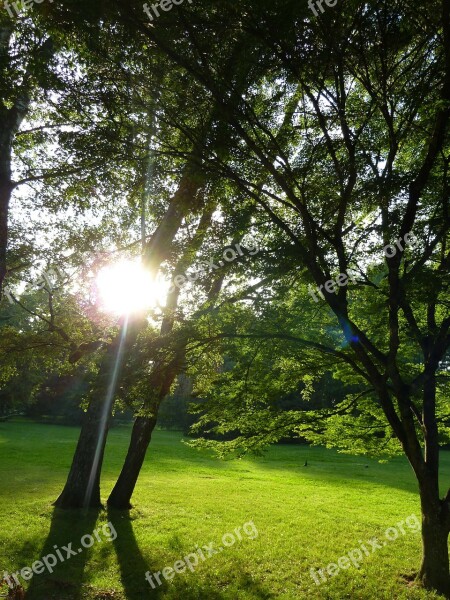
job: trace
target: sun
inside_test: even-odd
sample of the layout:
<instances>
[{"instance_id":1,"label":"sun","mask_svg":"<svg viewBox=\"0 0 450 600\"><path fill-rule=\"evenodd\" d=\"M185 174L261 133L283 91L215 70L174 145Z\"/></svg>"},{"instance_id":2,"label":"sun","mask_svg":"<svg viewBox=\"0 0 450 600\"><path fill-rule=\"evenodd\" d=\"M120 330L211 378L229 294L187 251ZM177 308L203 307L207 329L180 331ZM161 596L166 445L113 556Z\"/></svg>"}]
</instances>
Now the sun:
<instances>
[{"instance_id":1,"label":"sun","mask_svg":"<svg viewBox=\"0 0 450 600\"><path fill-rule=\"evenodd\" d=\"M154 308L159 305L164 305L168 286L164 282L154 279L148 271L138 262L124 260L104 267L99 272L96 278L96 286L100 305L103 310L118 315L125 315L144 310Z\"/></svg>"}]
</instances>

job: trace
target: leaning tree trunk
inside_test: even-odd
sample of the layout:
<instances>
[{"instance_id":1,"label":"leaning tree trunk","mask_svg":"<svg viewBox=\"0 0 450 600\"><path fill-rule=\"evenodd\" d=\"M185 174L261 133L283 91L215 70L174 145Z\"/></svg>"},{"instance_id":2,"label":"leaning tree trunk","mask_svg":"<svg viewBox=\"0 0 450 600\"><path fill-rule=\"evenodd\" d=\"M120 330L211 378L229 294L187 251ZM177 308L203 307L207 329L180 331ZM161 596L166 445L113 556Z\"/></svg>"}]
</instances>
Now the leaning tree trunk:
<instances>
[{"instance_id":1,"label":"leaning tree trunk","mask_svg":"<svg viewBox=\"0 0 450 600\"><path fill-rule=\"evenodd\" d=\"M98 378L100 389L92 401L86 416L67 482L62 494L55 503L56 507L65 508L101 507L100 492L100 477L116 381L120 370L120 362L118 358L126 348L130 348L140 332L145 329L146 321L138 320L128 326L124 326L121 333L110 348L107 356L101 366ZM187 164L180 185L172 200L168 210L151 239L146 250L144 263L155 271L163 261L170 250L172 242L200 187L200 179L191 176L192 164ZM108 389L105 400L101 401L106 389ZM109 377L109 383L105 386L105 376Z\"/></svg>"},{"instance_id":2,"label":"leaning tree trunk","mask_svg":"<svg viewBox=\"0 0 450 600\"><path fill-rule=\"evenodd\" d=\"M67 481L61 494L54 504L57 507L65 509L92 508L101 508L100 489L100 467L103 461L104 450L106 439L106 429L102 423L102 419L106 409L105 403L96 398L91 401L85 416L80 435ZM97 454L98 458L96 468L92 469Z\"/></svg>"},{"instance_id":3,"label":"leaning tree trunk","mask_svg":"<svg viewBox=\"0 0 450 600\"><path fill-rule=\"evenodd\" d=\"M151 441L152 434L156 425L157 417L137 417L133 427L132 434L128 451L121 473L111 493L107 503L108 507L123 510L129 510L131 507L131 499L142 467L145 459L146 453Z\"/></svg>"},{"instance_id":4,"label":"leaning tree trunk","mask_svg":"<svg viewBox=\"0 0 450 600\"><path fill-rule=\"evenodd\" d=\"M100 490L100 477L112 409L113 400L124 352L132 343L138 332L137 326L129 328L125 322L113 344L109 347L100 367L96 388L84 419L79 439L67 481L62 493L53 505L64 509L97 508L101 507Z\"/></svg>"},{"instance_id":5,"label":"leaning tree trunk","mask_svg":"<svg viewBox=\"0 0 450 600\"><path fill-rule=\"evenodd\" d=\"M129 510L131 506L131 498L133 493L151 441L152 434L157 422L157 417L160 405L167 395L181 368L184 358L184 346L177 354L174 360L166 367L165 372L161 374L159 366L154 369L153 376L160 381L154 383L152 402L145 403L144 409L151 411L151 416L138 416L134 425L126 459L118 479L107 501L108 507L120 510Z\"/></svg>"},{"instance_id":6,"label":"leaning tree trunk","mask_svg":"<svg viewBox=\"0 0 450 600\"><path fill-rule=\"evenodd\" d=\"M134 425L126 459L119 477L107 501L108 507L120 510L128 510L132 507L131 500L151 439L153 431L156 425L158 412L161 404L169 393L173 383L181 371L185 361L186 345L186 340L181 339L172 362L167 365L161 375L161 365L155 365L152 373L154 381L150 377L149 386L153 391L151 403L147 401L144 405L144 409L151 410L152 417L137 417ZM169 296L167 305L172 311L164 321L161 327L161 336L168 335L173 329L174 322L173 318L178 298L178 292L176 288ZM209 303L219 294L223 281L223 275L219 275L213 284L208 299ZM200 237L204 234L203 218L199 227ZM208 219L206 213L204 218Z\"/></svg>"}]
</instances>

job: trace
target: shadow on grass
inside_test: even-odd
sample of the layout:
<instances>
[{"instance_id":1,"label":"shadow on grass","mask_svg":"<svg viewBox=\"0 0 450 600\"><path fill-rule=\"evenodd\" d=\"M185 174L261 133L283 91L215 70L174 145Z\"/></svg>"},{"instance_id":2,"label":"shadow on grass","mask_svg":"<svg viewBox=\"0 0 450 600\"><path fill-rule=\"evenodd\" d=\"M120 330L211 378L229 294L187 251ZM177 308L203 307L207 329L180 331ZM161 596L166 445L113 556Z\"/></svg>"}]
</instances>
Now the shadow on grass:
<instances>
[{"instance_id":1,"label":"shadow on grass","mask_svg":"<svg viewBox=\"0 0 450 600\"><path fill-rule=\"evenodd\" d=\"M163 568L150 565L144 559L136 540L133 528L133 520L127 512L108 509L108 518L114 527L117 533L117 537L113 542L117 557L120 569L120 576L127 600L141 600L145 598L157 600L162 597L164 586L153 590L145 578L146 571L156 572Z\"/></svg>"},{"instance_id":2,"label":"shadow on grass","mask_svg":"<svg viewBox=\"0 0 450 600\"><path fill-rule=\"evenodd\" d=\"M161 574L162 585L153 589L144 577L148 570L152 573L161 572L166 565L157 564L157 559L151 564L144 558L137 542L133 526L133 520L127 512L108 510L107 515L117 534L116 540L112 540L120 570L120 577L124 592L124 597L128 600L162 600L163 597L187 600L223 600L230 597L230 586L237 594L239 590L246 591L246 597L258 600L269 600L275 597L269 592L264 590L245 569L245 564L239 567L234 566L224 581L206 582L194 573L187 573L175 578L171 584L167 583ZM81 548L81 539L95 530L101 511L92 510L86 513L54 509L49 533L40 553L40 557L56 556L58 549L65 560L58 560L51 574L47 571L32 578L26 592L26 600L84 600L89 597L104 600L117 597L101 590L89 589L84 585L86 564L89 559L89 549ZM77 554L67 559L65 549L70 543ZM205 563L201 569L215 568L212 560L210 564Z\"/></svg>"},{"instance_id":3,"label":"shadow on grass","mask_svg":"<svg viewBox=\"0 0 450 600\"><path fill-rule=\"evenodd\" d=\"M133 520L128 513L108 509L108 519L113 525L117 533L117 537L113 542L116 551L121 574L121 579L127 600L159 600L165 597L186 600L223 600L230 597L230 593L222 592L220 583L206 583L198 579L194 573L185 573L179 577L175 576L170 586L160 574L160 578L163 584L153 589L145 578L146 572L156 573L161 572L166 565L149 564L144 558L137 543L133 528ZM235 581L235 586L240 590L245 590L247 597L259 600L269 600L275 597L272 594L262 589L242 567L238 574L234 572L230 574L228 581L223 583L224 588ZM201 567L207 569L208 562ZM215 566L211 561L211 567Z\"/></svg>"},{"instance_id":4,"label":"shadow on grass","mask_svg":"<svg viewBox=\"0 0 450 600\"><path fill-rule=\"evenodd\" d=\"M83 577L86 563L89 556L89 550L81 547L81 540L84 535L91 534L94 530L100 511L92 510L81 513L77 511L65 511L58 509L54 509L49 533L41 552L41 558L46 557L51 554L56 557L57 563L51 574L47 571L39 575L34 575L26 593L26 600L82 600ZM67 547L72 541L72 549L77 552L76 556L72 556L68 559L63 546ZM64 561L59 560L55 551L59 549Z\"/></svg>"}]
</instances>

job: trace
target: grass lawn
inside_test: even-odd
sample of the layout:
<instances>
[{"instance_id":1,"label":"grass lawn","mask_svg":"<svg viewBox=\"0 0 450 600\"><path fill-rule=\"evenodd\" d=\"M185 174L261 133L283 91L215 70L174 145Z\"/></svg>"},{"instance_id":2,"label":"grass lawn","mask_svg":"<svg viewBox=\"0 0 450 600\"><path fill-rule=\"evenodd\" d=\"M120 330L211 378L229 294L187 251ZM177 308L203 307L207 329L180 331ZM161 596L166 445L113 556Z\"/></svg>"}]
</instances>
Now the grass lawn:
<instances>
[{"instance_id":1,"label":"grass lawn","mask_svg":"<svg viewBox=\"0 0 450 600\"><path fill-rule=\"evenodd\" d=\"M383 545L386 530L414 514L420 516L417 488L409 465L400 459L385 465L359 457L348 457L325 449L294 446L276 446L262 459L222 463L181 443L181 433L156 432L133 500L136 507L128 514L103 512L84 514L56 511L50 506L63 487L78 435L76 428L35 424L19 421L0 424L1 525L0 530L0 571L16 572L71 542L77 551L82 537L111 521L118 537L111 542L100 532L101 541L56 567L52 575L35 575L28 585L27 600L106 599L216 600L255 599L418 599L439 597L407 584L407 579L420 564L421 536L404 525L405 533ZM241 540L199 564L197 569L176 574L173 580L153 589L145 579L145 571L159 572L204 545L224 546L221 537L252 520L259 534L253 541L242 531ZM105 500L121 468L131 429L123 426L110 432L102 482L102 494ZM318 587L310 576L310 568L324 568L363 544L370 550L358 569L351 565ZM450 479L450 453L444 453L443 472L447 483ZM383 547L372 553L368 540L377 537Z\"/></svg>"}]
</instances>

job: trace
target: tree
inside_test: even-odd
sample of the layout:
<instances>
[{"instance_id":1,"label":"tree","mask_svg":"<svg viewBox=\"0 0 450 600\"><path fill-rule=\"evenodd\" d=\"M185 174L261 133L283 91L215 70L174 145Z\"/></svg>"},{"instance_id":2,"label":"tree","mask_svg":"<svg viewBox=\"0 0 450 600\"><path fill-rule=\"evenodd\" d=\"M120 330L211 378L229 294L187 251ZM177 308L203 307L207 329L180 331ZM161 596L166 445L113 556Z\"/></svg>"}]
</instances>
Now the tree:
<instances>
[{"instance_id":1,"label":"tree","mask_svg":"<svg viewBox=\"0 0 450 600\"><path fill-rule=\"evenodd\" d=\"M165 147L186 166L179 189L185 199L195 196L210 177L224 182L233 197L252 201L253 226L265 243L266 264L258 267L255 274L271 289L274 272L292 272L298 277L297 296L283 295L283 320L276 331L234 331L231 323L211 337L206 328L202 335L208 343L237 334L242 339L273 339L297 344L308 353L311 368L318 364L312 358L325 355L334 359L331 368L358 387L338 410L319 415L295 414L294 429L360 450L373 450L378 435L385 435L392 450L396 443L408 458L418 482L423 518L423 564L418 578L428 587L450 595L448 541L450 526L450 493L441 498L439 471L440 434L445 436L448 416L443 405L448 383L441 366L450 346L450 318L448 313L449 225L450 0L406 3L380 1L369 5L353 0L342 0L339 11L327 11L317 16L294 0L232 5L218 0L211 5L183 5L151 24L143 20L141 3L116 1L104 8L104 24L131 33L127 51L139 48L138 58L160 56L168 67L164 88L166 99L180 98L186 89L186 108L176 116L164 110L172 125L164 130ZM322 320L312 319L304 335L290 313L310 302ZM186 202L174 209L175 226L166 219L163 230L173 248L178 227L191 209ZM81 14L87 6L63 2L51 9L65 20ZM358 437L336 435L348 428L349 413L359 419ZM153 257L165 254L163 233L151 247ZM193 117L196 102L205 110L206 119ZM315 430L311 424L326 417L329 423ZM262 311L257 298L250 296L257 316ZM348 281L350 267L358 272L356 283ZM222 49L232 61L222 70ZM320 288L323 299L307 288L311 283ZM233 211L224 211L223 219L233 224ZM374 436L362 435L365 426L373 427ZM100 425L100 447L101 452L105 428ZM418 241L412 248L412 233ZM180 149L173 140L182 140Z\"/></svg>"},{"instance_id":2,"label":"tree","mask_svg":"<svg viewBox=\"0 0 450 600\"><path fill-rule=\"evenodd\" d=\"M253 5L237 20L229 19L231 36L241 27L260 51L259 69L264 63L268 80L280 82L276 89L262 76L259 88L235 103L224 94L223 82L215 75L211 62L195 60L211 51L208 34L198 41L195 19L184 25L182 52L157 28L147 28L146 35L210 92L239 139L232 167L215 156L209 162L249 195L291 244L299 268L305 268L314 284L326 290L325 299L348 346L340 358L373 389L372 405L378 406L410 462L418 481L423 517L423 561L419 577L425 586L449 594L448 538L450 527L450 493L441 499L439 488L439 438L440 420L437 387L440 363L448 352L450 321L445 295L448 289L448 190L450 91L450 1L433 2L433 12L423 5L377 3L371 6L345 1L338 12L321 14L315 19L288 3L272 4L266 15ZM297 111L291 122L291 137L278 144L274 139L283 110L299 85L302 94ZM386 275L380 282L369 277L371 261L397 240L398 248L385 256ZM365 317L373 303L362 293L366 287L379 299L376 331ZM357 287L330 283L339 276L344 284L350 266L360 270ZM204 12L201 20L204 33L217 27L217 13ZM260 191L253 175L263 167L271 181ZM413 351L420 354L420 370L403 359ZM407 247L407 236L414 232L420 243L412 253ZM294 18L280 22L282 5L294 11Z\"/></svg>"},{"instance_id":3,"label":"tree","mask_svg":"<svg viewBox=\"0 0 450 600\"><path fill-rule=\"evenodd\" d=\"M9 208L12 192L18 184L13 178L13 152L17 134L30 108L31 103L46 88L50 88L51 74L50 65L53 61L53 44L50 37L43 35L28 23L15 27L11 18L2 11L0 15L0 68L2 75L2 81L0 89L0 296L7 271L6 260Z\"/></svg>"}]
</instances>

